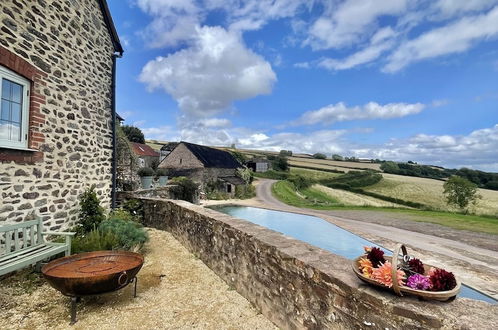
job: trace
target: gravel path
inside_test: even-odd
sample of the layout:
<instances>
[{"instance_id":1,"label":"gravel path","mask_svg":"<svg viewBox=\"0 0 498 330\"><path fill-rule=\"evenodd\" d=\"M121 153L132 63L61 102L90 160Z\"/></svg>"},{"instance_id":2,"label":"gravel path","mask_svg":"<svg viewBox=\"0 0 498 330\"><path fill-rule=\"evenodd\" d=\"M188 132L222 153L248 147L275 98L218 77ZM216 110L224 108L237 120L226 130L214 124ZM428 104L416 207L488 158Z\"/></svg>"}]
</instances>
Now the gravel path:
<instances>
[{"instance_id":1,"label":"gravel path","mask_svg":"<svg viewBox=\"0 0 498 330\"><path fill-rule=\"evenodd\" d=\"M138 297L133 299L131 286L110 294L83 299L78 305L78 321L73 327L69 326L69 298L65 297L37 278L33 292L27 294L25 286L28 282L25 276L16 276L0 281L0 329L170 329L276 329L276 327L261 314L245 299L232 289L203 263L186 250L182 245L167 232L153 229L149 229L150 240L146 247L145 263L138 276Z\"/></svg>"},{"instance_id":2,"label":"gravel path","mask_svg":"<svg viewBox=\"0 0 498 330\"><path fill-rule=\"evenodd\" d=\"M408 246L413 255L424 259L427 263L437 265L453 271L463 282L480 290L498 299L498 240L496 236L476 233L449 228L434 224L413 221L408 214L370 210L336 210L324 211L301 208L290 206L281 202L272 195L271 186L277 181L265 179L259 179L256 185L257 197L250 200L232 201L232 203L249 206L260 207L289 212L312 215L322 218L351 232L391 249L399 242ZM222 204L221 200L215 204Z\"/></svg>"}]
</instances>

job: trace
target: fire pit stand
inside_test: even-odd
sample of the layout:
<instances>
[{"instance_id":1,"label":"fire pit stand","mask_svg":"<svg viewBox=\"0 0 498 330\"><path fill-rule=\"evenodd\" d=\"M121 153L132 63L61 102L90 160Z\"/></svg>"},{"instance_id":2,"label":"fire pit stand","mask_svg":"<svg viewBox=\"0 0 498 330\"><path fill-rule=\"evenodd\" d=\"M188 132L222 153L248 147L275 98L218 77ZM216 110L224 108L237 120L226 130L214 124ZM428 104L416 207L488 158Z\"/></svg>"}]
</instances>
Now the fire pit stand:
<instances>
[{"instance_id":1,"label":"fire pit stand","mask_svg":"<svg viewBox=\"0 0 498 330\"><path fill-rule=\"evenodd\" d=\"M71 320L70 325L74 325L77 321L77 303L81 301L81 298L85 297L98 296L106 293L102 293L100 294L87 295L71 296ZM137 296L137 286L138 280L136 276L132 278L125 284L121 287L115 290L123 289L126 286L131 283L134 283L133 297L136 298Z\"/></svg>"},{"instance_id":2,"label":"fire pit stand","mask_svg":"<svg viewBox=\"0 0 498 330\"><path fill-rule=\"evenodd\" d=\"M136 276L142 266L144 261L143 256L137 253L125 251L96 251L69 256L55 260L45 265L42 269L42 273L52 287L58 290L64 295L71 297L71 325L76 322L77 303L83 297L99 295L115 291L124 288L130 283L134 283L134 297L136 297L137 283L138 281Z\"/></svg>"}]
</instances>

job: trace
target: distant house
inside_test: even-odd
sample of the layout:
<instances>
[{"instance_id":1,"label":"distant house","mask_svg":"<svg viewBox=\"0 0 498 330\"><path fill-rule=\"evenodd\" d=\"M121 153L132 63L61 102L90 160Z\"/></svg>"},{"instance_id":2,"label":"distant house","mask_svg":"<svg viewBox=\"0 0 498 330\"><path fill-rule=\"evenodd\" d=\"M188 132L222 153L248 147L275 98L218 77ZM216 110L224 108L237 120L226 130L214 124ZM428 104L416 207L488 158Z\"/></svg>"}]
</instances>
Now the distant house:
<instances>
[{"instance_id":1,"label":"distant house","mask_svg":"<svg viewBox=\"0 0 498 330\"><path fill-rule=\"evenodd\" d=\"M185 176L200 184L203 191L208 183L220 183L224 192L231 194L235 194L235 186L246 183L240 178L236 174L238 168L242 168L242 165L229 152L200 145L184 142L180 142L164 159L159 165L159 168L167 168L170 177Z\"/></svg>"},{"instance_id":2,"label":"distant house","mask_svg":"<svg viewBox=\"0 0 498 330\"><path fill-rule=\"evenodd\" d=\"M136 155L138 162L138 166L141 167L153 167L153 164L155 160L156 164L160 163L159 162L159 153L154 150L149 146L145 144L135 143L137 142L130 142L134 154Z\"/></svg>"},{"instance_id":3,"label":"distant house","mask_svg":"<svg viewBox=\"0 0 498 330\"><path fill-rule=\"evenodd\" d=\"M160 162L162 162L167 155L172 152L175 147L180 143L176 142L171 142L162 146L160 150Z\"/></svg>"},{"instance_id":4,"label":"distant house","mask_svg":"<svg viewBox=\"0 0 498 330\"><path fill-rule=\"evenodd\" d=\"M261 158L253 158L246 162L247 167L255 172L265 172L271 169L271 164L269 160Z\"/></svg>"}]
</instances>

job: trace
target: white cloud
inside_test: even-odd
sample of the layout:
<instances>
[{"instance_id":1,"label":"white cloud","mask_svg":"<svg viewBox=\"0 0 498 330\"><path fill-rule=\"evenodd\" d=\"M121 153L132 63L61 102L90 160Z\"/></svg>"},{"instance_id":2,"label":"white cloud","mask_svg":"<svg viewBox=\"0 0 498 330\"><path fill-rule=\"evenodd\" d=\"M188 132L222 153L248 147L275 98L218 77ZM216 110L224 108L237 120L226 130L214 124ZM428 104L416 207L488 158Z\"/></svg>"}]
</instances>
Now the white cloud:
<instances>
[{"instance_id":1,"label":"white cloud","mask_svg":"<svg viewBox=\"0 0 498 330\"><path fill-rule=\"evenodd\" d=\"M201 13L200 9L193 0L137 0L136 4L142 11L152 16L153 20L140 34L145 38L150 46L155 48L167 46L175 46L182 42L190 40L190 37L194 34L196 26L200 25Z\"/></svg>"},{"instance_id":2,"label":"white cloud","mask_svg":"<svg viewBox=\"0 0 498 330\"><path fill-rule=\"evenodd\" d=\"M330 105L317 110L305 112L300 118L289 123L294 126L303 125L326 124L337 122L356 120L375 119L386 119L402 117L419 113L425 108L425 105L420 103L411 104L403 103L392 103L381 105L375 102L370 102L362 106L349 107L342 102Z\"/></svg>"},{"instance_id":3,"label":"white cloud","mask_svg":"<svg viewBox=\"0 0 498 330\"><path fill-rule=\"evenodd\" d=\"M343 59L337 60L339 59L325 58L318 62L318 66L331 70L343 70L351 68L374 61L384 52L392 48L394 44L393 39L396 33L392 29L391 27L386 27L376 32L372 37L369 45L361 50Z\"/></svg>"},{"instance_id":4,"label":"white cloud","mask_svg":"<svg viewBox=\"0 0 498 330\"><path fill-rule=\"evenodd\" d=\"M466 0L462 1L448 0L439 0L434 3L433 7L441 17L446 18L451 17L460 14L482 10L485 10L490 8L494 5L498 4L498 0Z\"/></svg>"},{"instance_id":5,"label":"white cloud","mask_svg":"<svg viewBox=\"0 0 498 330\"><path fill-rule=\"evenodd\" d=\"M462 18L451 24L431 30L423 34L412 40L407 41L403 43L389 56L387 65L382 69L386 72L396 72L408 65L414 62L422 60L446 55L450 54L463 52L475 45L478 41L494 39L498 37L498 6L484 14Z\"/></svg>"},{"instance_id":6,"label":"white cloud","mask_svg":"<svg viewBox=\"0 0 498 330\"><path fill-rule=\"evenodd\" d=\"M213 128L226 128L231 126L231 124L230 120L222 118L207 118L209 119L205 119L199 120L199 125L204 127Z\"/></svg>"},{"instance_id":7,"label":"white cloud","mask_svg":"<svg viewBox=\"0 0 498 330\"><path fill-rule=\"evenodd\" d=\"M177 101L180 109L190 116L201 117L210 116L221 112L229 107L233 101L246 99L271 92L273 84L276 80L276 76L269 63L246 47L239 34L227 31L220 27L197 27L191 46L165 57L159 57L147 63L140 74L140 80L148 85L149 89L163 89Z\"/></svg>"},{"instance_id":8,"label":"white cloud","mask_svg":"<svg viewBox=\"0 0 498 330\"><path fill-rule=\"evenodd\" d=\"M408 1L404 0L365 0L361 1L351 0L347 0L323 15L314 22L310 28L309 33L309 38L304 42L316 50L323 49L348 47L363 41L374 33L376 29L378 19L382 16L391 15L398 15L406 11Z\"/></svg>"},{"instance_id":9,"label":"white cloud","mask_svg":"<svg viewBox=\"0 0 498 330\"><path fill-rule=\"evenodd\" d=\"M419 134L406 140L394 139L384 145L376 146L369 146L368 148L352 150L355 155L359 157L377 158L391 160L403 161L412 160L426 164L442 165L448 167L471 167L494 171L498 171L498 155L495 150L498 150L498 124L493 127L476 130L467 135L433 135Z\"/></svg>"},{"instance_id":10,"label":"white cloud","mask_svg":"<svg viewBox=\"0 0 498 330\"><path fill-rule=\"evenodd\" d=\"M142 132L143 132L146 139L160 140L165 141L175 141L177 140L174 128L166 125L166 126L155 127L151 127L145 128L141 127Z\"/></svg>"}]
</instances>

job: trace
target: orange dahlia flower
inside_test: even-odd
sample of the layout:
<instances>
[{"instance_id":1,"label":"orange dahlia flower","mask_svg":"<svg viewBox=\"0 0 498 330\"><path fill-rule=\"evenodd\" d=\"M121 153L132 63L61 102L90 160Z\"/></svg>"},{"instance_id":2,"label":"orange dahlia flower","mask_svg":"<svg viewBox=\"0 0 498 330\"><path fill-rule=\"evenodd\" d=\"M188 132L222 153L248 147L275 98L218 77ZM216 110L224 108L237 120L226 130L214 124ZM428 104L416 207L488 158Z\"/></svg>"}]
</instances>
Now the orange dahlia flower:
<instances>
[{"instance_id":1,"label":"orange dahlia flower","mask_svg":"<svg viewBox=\"0 0 498 330\"><path fill-rule=\"evenodd\" d=\"M388 287L392 287L392 275L391 270L392 266L390 262L388 261L387 261L379 267L378 268L374 268L372 272L372 278L379 282ZM403 281L406 277L406 276L405 272L401 270L397 270L397 280L399 285L403 285Z\"/></svg>"},{"instance_id":2,"label":"orange dahlia flower","mask_svg":"<svg viewBox=\"0 0 498 330\"><path fill-rule=\"evenodd\" d=\"M359 268L362 272L364 276L370 278L372 274L373 268L372 263L369 259L365 258L361 258L359 261Z\"/></svg>"}]
</instances>

